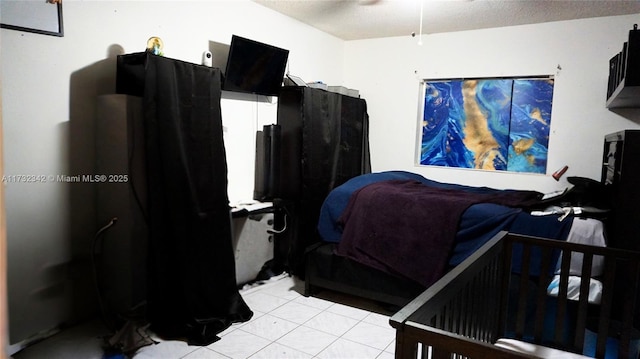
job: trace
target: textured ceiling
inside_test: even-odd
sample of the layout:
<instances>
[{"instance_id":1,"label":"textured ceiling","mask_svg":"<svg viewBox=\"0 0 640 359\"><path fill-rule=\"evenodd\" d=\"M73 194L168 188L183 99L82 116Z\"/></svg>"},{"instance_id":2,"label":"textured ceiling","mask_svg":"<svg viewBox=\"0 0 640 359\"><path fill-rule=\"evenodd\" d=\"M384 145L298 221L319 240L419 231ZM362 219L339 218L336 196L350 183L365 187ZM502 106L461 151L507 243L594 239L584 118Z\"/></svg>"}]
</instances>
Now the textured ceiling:
<instances>
[{"instance_id":1,"label":"textured ceiling","mask_svg":"<svg viewBox=\"0 0 640 359\"><path fill-rule=\"evenodd\" d=\"M640 14L640 1L568 0L557 1L545 0L513 0L505 1L473 0L253 0L256 2L344 40L352 40L407 35L420 33L420 14L422 6L423 19L422 34L434 33L461 31L585 18L631 14Z\"/></svg>"}]
</instances>

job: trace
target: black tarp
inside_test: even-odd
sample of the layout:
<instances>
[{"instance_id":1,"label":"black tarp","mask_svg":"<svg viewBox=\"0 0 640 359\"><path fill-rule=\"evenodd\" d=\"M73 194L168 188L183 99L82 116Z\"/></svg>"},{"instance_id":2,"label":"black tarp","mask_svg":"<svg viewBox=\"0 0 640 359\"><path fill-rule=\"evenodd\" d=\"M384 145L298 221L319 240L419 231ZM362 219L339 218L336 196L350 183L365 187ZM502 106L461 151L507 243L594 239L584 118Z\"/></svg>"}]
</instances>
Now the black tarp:
<instances>
[{"instance_id":1,"label":"black tarp","mask_svg":"<svg viewBox=\"0 0 640 359\"><path fill-rule=\"evenodd\" d=\"M237 291L227 184L227 168L223 136L220 103L220 70L144 53L123 56L119 66L144 66L144 71L128 71L143 74L144 81L131 81L143 85L143 99L148 185L149 254L148 261L148 317L153 331L164 338L180 338L196 345L206 345L219 339L216 335L235 322L248 321L253 314Z\"/></svg>"}]
</instances>

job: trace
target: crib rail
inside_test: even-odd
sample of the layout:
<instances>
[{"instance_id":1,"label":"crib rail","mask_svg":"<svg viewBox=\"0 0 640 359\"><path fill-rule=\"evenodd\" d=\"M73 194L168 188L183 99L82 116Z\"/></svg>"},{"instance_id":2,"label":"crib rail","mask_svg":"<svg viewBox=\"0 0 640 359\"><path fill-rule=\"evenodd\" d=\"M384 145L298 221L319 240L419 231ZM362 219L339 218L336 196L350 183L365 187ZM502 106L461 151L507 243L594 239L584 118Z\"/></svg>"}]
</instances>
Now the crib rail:
<instances>
[{"instance_id":1,"label":"crib rail","mask_svg":"<svg viewBox=\"0 0 640 359\"><path fill-rule=\"evenodd\" d=\"M501 337L507 337L581 354L586 350L585 342L593 342L595 349L590 355L602 359L610 348L607 339L614 337L617 341L618 358L626 358L633 352L631 344L637 339L631 335L638 326L637 309L637 285L640 268L640 254L633 252L543 239L501 232L474 254L411 302L390 319L390 323L396 330L396 358L430 357L435 358L521 358L532 357L494 346L495 341ZM571 259L574 255L582 255L576 274L582 278L590 278L594 265L601 255L604 259L604 274L597 278L603 285L599 304L588 303L589 280L580 280L578 300L567 299ZM557 296L549 296L546 288L555 274L559 274L559 287ZM612 325L617 323L615 333ZM561 265L557 267L559 257Z\"/></svg>"},{"instance_id":2,"label":"crib rail","mask_svg":"<svg viewBox=\"0 0 640 359\"><path fill-rule=\"evenodd\" d=\"M499 319L496 315L500 304L500 287L502 283L502 256L506 232L501 232L489 241L477 251L389 319L391 324L396 330L396 358L415 358L418 354L418 343L429 343L432 347L434 357L438 357L437 350L444 349L463 354L466 350L471 353L482 352L483 348L490 348L490 344L496 340ZM423 353L427 352L427 348L421 348Z\"/></svg>"}]
</instances>

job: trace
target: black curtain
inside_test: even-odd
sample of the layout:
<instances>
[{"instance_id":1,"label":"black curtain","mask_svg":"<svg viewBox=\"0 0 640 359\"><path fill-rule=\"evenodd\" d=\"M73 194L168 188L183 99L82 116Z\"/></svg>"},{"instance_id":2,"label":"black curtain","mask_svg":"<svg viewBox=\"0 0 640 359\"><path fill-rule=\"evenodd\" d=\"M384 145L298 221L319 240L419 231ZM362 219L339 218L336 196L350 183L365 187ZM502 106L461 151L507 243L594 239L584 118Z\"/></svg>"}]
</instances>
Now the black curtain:
<instances>
[{"instance_id":1,"label":"black curtain","mask_svg":"<svg viewBox=\"0 0 640 359\"><path fill-rule=\"evenodd\" d=\"M221 89L219 69L206 67L148 54L142 54L145 58L144 85L143 93L149 197L149 270L148 317L154 331L162 337L186 339L190 344L206 345L219 339L216 335L234 322L248 321L253 314L241 297L236 286L235 266L232 239L229 202L227 192L227 167L223 137L220 105Z\"/></svg>"},{"instance_id":2,"label":"black curtain","mask_svg":"<svg viewBox=\"0 0 640 359\"><path fill-rule=\"evenodd\" d=\"M320 210L323 202L331 190L352 178L371 171L368 138L368 117L366 100L309 87L283 87L279 95L278 104L278 123L281 128L280 174L279 185L274 204L276 208L274 222L275 228L284 228L286 219L286 232L276 235L274 260L278 261L274 267L286 267L292 273L304 279L306 266L305 253L308 247L321 240L317 228Z\"/></svg>"}]
</instances>

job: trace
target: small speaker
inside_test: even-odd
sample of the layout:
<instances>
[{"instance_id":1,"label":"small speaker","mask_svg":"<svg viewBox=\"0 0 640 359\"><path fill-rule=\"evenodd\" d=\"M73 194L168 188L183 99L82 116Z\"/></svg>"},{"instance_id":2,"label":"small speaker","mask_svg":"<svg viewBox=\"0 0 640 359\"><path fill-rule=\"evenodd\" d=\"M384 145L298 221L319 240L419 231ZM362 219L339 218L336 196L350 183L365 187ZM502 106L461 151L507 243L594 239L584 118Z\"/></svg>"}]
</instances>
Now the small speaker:
<instances>
[{"instance_id":1,"label":"small speaker","mask_svg":"<svg viewBox=\"0 0 640 359\"><path fill-rule=\"evenodd\" d=\"M271 201L278 196L278 192L280 181L280 164L281 142L281 129L280 125L264 125L263 131L258 131L256 137L256 154L254 192L254 199L260 201Z\"/></svg>"}]
</instances>

